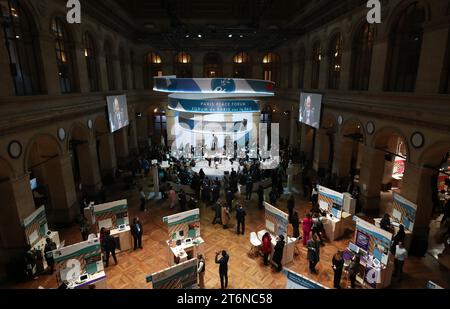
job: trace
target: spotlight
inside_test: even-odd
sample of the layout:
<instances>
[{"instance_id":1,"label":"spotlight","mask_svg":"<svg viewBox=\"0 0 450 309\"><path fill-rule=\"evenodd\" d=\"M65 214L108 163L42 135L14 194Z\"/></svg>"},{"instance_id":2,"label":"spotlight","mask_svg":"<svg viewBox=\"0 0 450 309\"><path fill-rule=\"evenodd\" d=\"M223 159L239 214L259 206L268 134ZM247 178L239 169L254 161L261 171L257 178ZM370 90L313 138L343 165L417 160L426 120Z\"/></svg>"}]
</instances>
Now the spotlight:
<instances>
[{"instance_id":1,"label":"spotlight","mask_svg":"<svg viewBox=\"0 0 450 309\"><path fill-rule=\"evenodd\" d=\"M137 112L139 113L136 113L136 118L141 118L142 117L142 113L141 112Z\"/></svg>"},{"instance_id":2,"label":"spotlight","mask_svg":"<svg viewBox=\"0 0 450 309\"><path fill-rule=\"evenodd\" d=\"M188 38L191 36L188 34L187 33L185 37Z\"/></svg>"},{"instance_id":3,"label":"spotlight","mask_svg":"<svg viewBox=\"0 0 450 309\"><path fill-rule=\"evenodd\" d=\"M198 38L202 38L202 34L198 34Z\"/></svg>"},{"instance_id":4,"label":"spotlight","mask_svg":"<svg viewBox=\"0 0 450 309\"><path fill-rule=\"evenodd\" d=\"M233 36L234 35L230 34L229 33L228 38L232 38Z\"/></svg>"},{"instance_id":5,"label":"spotlight","mask_svg":"<svg viewBox=\"0 0 450 309\"><path fill-rule=\"evenodd\" d=\"M240 38L243 38L244 37L242 33L240 36Z\"/></svg>"}]
</instances>

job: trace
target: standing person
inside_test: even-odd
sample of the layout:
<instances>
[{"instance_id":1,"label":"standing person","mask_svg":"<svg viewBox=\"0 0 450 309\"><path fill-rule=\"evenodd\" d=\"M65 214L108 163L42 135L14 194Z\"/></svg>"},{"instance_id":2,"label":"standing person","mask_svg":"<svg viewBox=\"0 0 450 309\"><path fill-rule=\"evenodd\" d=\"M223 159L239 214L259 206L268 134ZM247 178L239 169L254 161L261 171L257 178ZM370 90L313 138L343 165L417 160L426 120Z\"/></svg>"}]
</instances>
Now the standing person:
<instances>
[{"instance_id":1,"label":"standing person","mask_svg":"<svg viewBox=\"0 0 450 309\"><path fill-rule=\"evenodd\" d=\"M316 235L313 235L311 239L308 241L307 246L308 251L307 252L307 258L309 262L309 270L311 274L317 274L315 267L319 261L320 259L320 244L318 240Z\"/></svg>"},{"instance_id":2,"label":"standing person","mask_svg":"<svg viewBox=\"0 0 450 309\"><path fill-rule=\"evenodd\" d=\"M169 192L168 196L169 194L170 209L174 209L176 205L177 199L176 191L174 190L172 186L171 186L169 190Z\"/></svg>"},{"instance_id":3,"label":"standing person","mask_svg":"<svg viewBox=\"0 0 450 309\"><path fill-rule=\"evenodd\" d=\"M242 235L244 235L245 229L245 220L246 212L242 205L239 204L236 211L237 228L237 232L238 236L241 232Z\"/></svg>"},{"instance_id":4,"label":"standing person","mask_svg":"<svg viewBox=\"0 0 450 309\"><path fill-rule=\"evenodd\" d=\"M272 250L271 237L269 232L267 232L263 235L262 240L262 251L264 259L264 265L269 265L268 258L269 260L269 256Z\"/></svg>"},{"instance_id":5,"label":"standing person","mask_svg":"<svg viewBox=\"0 0 450 309\"><path fill-rule=\"evenodd\" d=\"M140 222L138 217L137 217L133 219L133 223L131 227L131 232L133 237L134 245L134 250L135 250L139 247L141 250L142 248L142 239L143 231L141 222Z\"/></svg>"},{"instance_id":6,"label":"standing person","mask_svg":"<svg viewBox=\"0 0 450 309\"><path fill-rule=\"evenodd\" d=\"M186 206L187 200L186 195L183 189L181 189L179 196L179 202L181 209L181 211L185 211L186 210Z\"/></svg>"},{"instance_id":7,"label":"standing person","mask_svg":"<svg viewBox=\"0 0 450 309\"><path fill-rule=\"evenodd\" d=\"M220 200L215 203L215 209L214 207L215 213L215 214L212 224L216 224L217 219L219 219L221 223L221 211L222 207L221 202Z\"/></svg>"},{"instance_id":8,"label":"standing person","mask_svg":"<svg viewBox=\"0 0 450 309\"><path fill-rule=\"evenodd\" d=\"M399 226L399 230L395 236L393 237L393 241L391 249L392 254L394 254L395 256L396 251L396 247L401 241L403 244L406 236L404 229L404 227L401 223Z\"/></svg>"},{"instance_id":9,"label":"standing person","mask_svg":"<svg viewBox=\"0 0 450 309\"><path fill-rule=\"evenodd\" d=\"M229 256L225 250L224 251L223 249L221 258L219 260L219 256L220 252L216 252L215 261L216 264L219 264L219 273L221 285L222 290L223 289L227 288L228 284L228 266Z\"/></svg>"},{"instance_id":10,"label":"standing person","mask_svg":"<svg viewBox=\"0 0 450 309\"><path fill-rule=\"evenodd\" d=\"M279 273L282 269L282 261L284 248L285 244L284 237L283 235L279 235L277 239L277 242L274 248L274 253L272 259L277 265L277 271L279 271Z\"/></svg>"},{"instance_id":11,"label":"standing person","mask_svg":"<svg viewBox=\"0 0 450 309\"><path fill-rule=\"evenodd\" d=\"M311 194L311 198L312 208L316 208L318 203L318 195L317 186L315 185L313 185L312 193Z\"/></svg>"},{"instance_id":12,"label":"standing person","mask_svg":"<svg viewBox=\"0 0 450 309\"><path fill-rule=\"evenodd\" d=\"M84 211L84 209L88 207L90 205L88 205L86 197L83 197L82 201L80 203L80 214L82 218L85 218Z\"/></svg>"},{"instance_id":13,"label":"standing person","mask_svg":"<svg viewBox=\"0 0 450 309\"><path fill-rule=\"evenodd\" d=\"M262 185L259 185L258 190L258 209L262 210L264 207L264 189Z\"/></svg>"},{"instance_id":14,"label":"standing person","mask_svg":"<svg viewBox=\"0 0 450 309\"><path fill-rule=\"evenodd\" d=\"M270 203L272 206L276 206L277 198L277 197L276 193L274 189L272 189L269 194L269 197Z\"/></svg>"},{"instance_id":15,"label":"standing person","mask_svg":"<svg viewBox=\"0 0 450 309\"><path fill-rule=\"evenodd\" d=\"M381 221L380 222L380 227L384 230L389 232L391 228L391 225L390 218L389 214L385 213Z\"/></svg>"},{"instance_id":16,"label":"standing person","mask_svg":"<svg viewBox=\"0 0 450 309\"><path fill-rule=\"evenodd\" d=\"M221 220L223 227L223 229L228 229L228 225L230 220L230 216L229 211L225 204L223 203L221 203Z\"/></svg>"},{"instance_id":17,"label":"standing person","mask_svg":"<svg viewBox=\"0 0 450 309\"><path fill-rule=\"evenodd\" d=\"M118 264L115 252L116 248L116 242L114 237L110 235L110 230L106 231L105 247L106 253L106 265L104 266L108 267L109 263L109 258L111 254L112 256L116 266Z\"/></svg>"},{"instance_id":18,"label":"standing person","mask_svg":"<svg viewBox=\"0 0 450 309\"><path fill-rule=\"evenodd\" d=\"M322 233L324 229L323 224L320 218L319 214L315 213L312 219L313 224L312 225L312 235L316 235L319 238L320 242L321 245L325 245L324 244L322 236Z\"/></svg>"},{"instance_id":19,"label":"standing person","mask_svg":"<svg viewBox=\"0 0 450 309\"><path fill-rule=\"evenodd\" d=\"M232 207L234 196L234 194L230 188L228 188L226 192L226 200L227 206L230 210L231 212L233 208Z\"/></svg>"},{"instance_id":20,"label":"standing person","mask_svg":"<svg viewBox=\"0 0 450 309\"><path fill-rule=\"evenodd\" d=\"M55 264L53 255L52 251L57 249L57 246L55 242L53 242L51 238L47 237L46 240L46 244L44 250L45 257L47 264L50 269L49 271L51 275L54 271L54 266Z\"/></svg>"},{"instance_id":21,"label":"standing person","mask_svg":"<svg viewBox=\"0 0 450 309\"><path fill-rule=\"evenodd\" d=\"M399 282L400 281L402 280L403 272L403 268L405 260L406 259L408 255L407 250L403 247L403 242L399 242L397 246L396 247L395 253L394 268L394 276L398 277Z\"/></svg>"},{"instance_id":22,"label":"standing person","mask_svg":"<svg viewBox=\"0 0 450 309\"><path fill-rule=\"evenodd\" d=\"M37 259L36 252L32 249L31 245L27 244L25 250L24 258L25 266L25 271L29 279L39 279L36 275L37 271Z\"/></svg>"},{"instance_id":23,"label":"standing person","mask_svg":"<svg viewBox=\"0 0 450 309\"><path fill-rule=\"evenodd\" d=\"M299 228L300 222L299 218L298 213L299 212L295 211L292 216L291 218L291 222L293 229L293 238L297 238L296 239L300 237L300 233Z\"/></svg>"},{"instance_id":24,"label":"standing person","mask_svg":"<svg viewBox=\"0 0 450 309\"><path fill-rule=\"evenodd\" d=\"M303 236L302 234L303 240L303 245L306 246L310 236L312 225L311 213L307 213L305 218L303 219L302 224L302 228Z\"/></svg>"},{"instance_id":25,"label":"standing person","mask_svg":"<svg viewBox=\"0 0 450 309\"><path fill-rule=\"evenodd\" d=\"M253 182L251 176L248 176L246 184L246 198L247 200L251 200L251 197L253 189Z\"/></svg>"},{"instance_id":26,"label":"standing person","mask_svg":"<svg viewBox=\"0 0 450 309\"><path fill-rule=\"evenodd\" d=\"M197 258L198 260L197 266L197 270L199 281L199 287L200 289L204 289L205 287L204 281L205 271L205 261L202 254L198 254Z\"/></svg>"},{"instance_id":27,"label":"standing person","mask_svg":"<svg viewBox=\"0 0 450 309\"><path fill-rule=\"evenodd\" d=\"M106 251L106 237L107 235L105 227L102 227L100 230L99 235L100 233L99 239L101 247L101 250L104 254Z\"/></svg>"},{"instance_id":28,"label":"standing person","mask_svg":"<svg viewBox=\"0 0 450 309\"><path fill-rule=\"evenodd\" d=\"M82 237L82 240L85 241L87 240L90 233L90 227L88 221L83 217L82 217L80 225L80 229Z\"/></svg>"},{"instance_id":29,"label":"standing person","mask_svg":"<svg viewBox=\"0 0 450 309\"><path fill-rule=\"evenodd\" d=\"M146 197L145 193L142 186L141 188L140 186L139 192L140 190L140 208L141 212L147 211L146 210Z\"/></svg>"},{"instance_id":30,"label":"standing person","mask_svg":"<svg viewBox=\"0 0 450 309\"><path fill-rule=\"evenodd\" d=\"M359 255L355 255L352 260L349 266L348 271L349 276L351 283L351 288L353 289L355 288L356 278L357 274L359 273L360 265L360 259Z\"/></svg>"},{"instance_id":31,"label":"standing person","mask_svg":"<svg viewBox=\"0 0 450 309\"><path fill-rule=\"evenodd\" d=\"M342 253L343 252L339 250L333 257L332 262L332 267L334 271L334 288L337 289L341 289L340 283L341 281L342 273L344 265L344 261Z\"/></svg>"},{"instance_id":32,"label":"standing person","mask_svg":"<svg viewBox=\"0 0 450 309\"><path fill-rule=\"evenodd\" d=\"M295 199L293 195L291 194L287 202L287 206L289 215L289 220L290 222L293 214L293 213L295 205Z\"/></svg>"}]
</instances>

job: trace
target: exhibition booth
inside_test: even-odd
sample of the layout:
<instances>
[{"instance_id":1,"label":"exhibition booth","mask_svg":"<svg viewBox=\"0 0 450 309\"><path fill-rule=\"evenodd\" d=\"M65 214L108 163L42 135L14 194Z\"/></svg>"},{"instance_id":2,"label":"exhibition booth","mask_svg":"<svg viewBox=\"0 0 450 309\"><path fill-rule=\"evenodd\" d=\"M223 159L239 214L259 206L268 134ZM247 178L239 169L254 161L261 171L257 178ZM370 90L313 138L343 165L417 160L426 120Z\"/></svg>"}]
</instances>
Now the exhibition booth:
<instances>
[{"instance_id":1,"label":"exhibition booth","mask_svg":"<svg viewBox=\"0 0 450 309\"><path fill-rule=\"evenodd\" d=\"M101 247L99 239L94 239L82 242L53 251L53 255L55 262L55 267L58 286L65 283L69 289L87 289L93 287L103 289L107 288L106 279L106 275L104 269L101 252Z\"/></svg>"},{"instance_id":2,"label":"exhibition booth","mask_svg":"<svg viewBox=\"0 0 450 309\"><path fill-rule=\"evenodd\" d=\"M197 277L197 258L195 258L170 267L152 274L146 277L146 282L151 283L153 289L193 289L198 288Z\"/></svg>"},{"instance_id":3,"label":"exhibition booth","mask_svg":"<svg viewBox=\"0 0 450 309\"><path fill-rule=\"evenodd\" d=\"M388 287L391 283L394 267L393 257L390 253L390 249L392 241L392 234L356 216L352 219L356 222L356 229L353 242L350 242L347 249L343 255L346 267L350 264L351 259L356 255L360 255L360 270L357 276L357 281L363 286L367 288L380 289Z\"/></svg>"},{"instance_id":4,"label":"exhibition booth","mask_svg":"<svg viewBox=\"0 0 450 309\"><path fill-rule=\"evenodd\" d=\"M26 241L38 254L37 267L38 272L41 272L47 269L48 266L45 257L44 251L46 243L46 239L49 238L56 244L58 248L61 246L60 242L59 233L56 231L50 231L48 228L47 218L46 217L45 206L41 206L40 208L35 211L30 215L22 220L22 226L24 230Z\"/></svg>"},{"instance_id":5,"label":"exhibition booth","mask_svg":"<svg viewBox=\"0 0 450 309\"><path fill-rule=\"evenodd\" d=\"M295 272L289 269L285 268L284 267L283 272L286 276L287 281L285 289L328 289L328 288L315 281Z\"/></svg>"},{"instance_id":6,"label":"exhibition booth","mask_svg":"<svg viewBox=\"0 0 450 309\"><path fill-rule=\"evenodd\" d=\"M128 214L128 207L127 200L120 200L103 204L95 205L92 202L89 207L85 208L84 212L87 219L92 225L92 231L98 235L102 227L109 230L111 235L116 239L117 247L117 252L132 250L132 241L130 224Z\"/></svg>"},{"instance_id":7,"label":"exhibition booth","mask_svg":"<svg viewBox=\"0 0 450 309\"><path fill-rule=\"evenodd\" d=\"M205 243L200 234L200 211L198 208L193 210L188 211L169 216L163 218L163 221L168 227L169 240L166 241L168 251L168 264L171 266L182 263L189 260L196 259L198 254L204 254L205 250Z\"/></svg>"},{"instance_id":8,"label":"exhibition booth","mask_svg":"<svg viewBox=\"0 0 450 309\"><path fill-rule=\"evenodd\" d=\"M390 214L391 220L392 231L395 235L399 230L399 225L402 224L405 230L405 239L404 244L405 248L409 251L411 245L413 228L416 216L417 209L417 205L404 198L399 194L393 191L393 196L392 213ZM375 225L380 227L381 218L375 218Z\"/></svg>"},{"instance_id":9,"label":"exhibition booth","mask_svg":"<svg viewBox=\"0 0 450 309\"><path fill-rule=\"evenodd\" d=\"M347 229L353 229L352 211L354 214L355 204L353 199L348 195L337 192L322 186L318 186L318 200L319 208L324 212L326 212L326 218L322 219L322 221L327 238L331 241L333 241L343 236ZM343 209L345 204L345 210Z\"/></svg>"},{"instance_id":10,"label":"exhibition booth","mask_svg":"<svg viewBox=\"0 0 450 309\"><path fill-rule=\"evenodd\" d=\"M292 262L293 262L295 245L297 239L295 238L288 237L287 233L288 229L289 221L289 215L266 202L264 202L265 208L265 229L257 232L258 239L262 241L263 236L267 231L271 237L272 249L270 257L271 261L274 253L274 248L276 244L276 239L278 235L283 235L285 242L284 250L281 263L284 266Z\"/></svg>"}]
</instances>

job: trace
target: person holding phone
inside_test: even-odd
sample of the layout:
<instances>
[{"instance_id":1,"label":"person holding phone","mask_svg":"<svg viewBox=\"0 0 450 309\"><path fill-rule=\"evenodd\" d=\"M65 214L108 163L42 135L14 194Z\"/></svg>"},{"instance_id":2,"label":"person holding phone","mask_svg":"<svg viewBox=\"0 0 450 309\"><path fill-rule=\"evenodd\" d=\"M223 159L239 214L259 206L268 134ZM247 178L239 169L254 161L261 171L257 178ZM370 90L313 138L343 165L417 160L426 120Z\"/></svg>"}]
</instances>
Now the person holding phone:
<instances>
[{"instance_id":1,"label":"person holding phone","mask_svg":"<svg viewBox=\"0 0 450 309\"><path fill-rule=\"evenodd\" d=\"M220 265L219 266L219 274L221 285L221 289L226 289L228 285L228 266L229 256L225 250L224 249L221 253L222 256L219 259L220 252L216 252L215 259L215 263Z\"/></svg>"}]
</instances>

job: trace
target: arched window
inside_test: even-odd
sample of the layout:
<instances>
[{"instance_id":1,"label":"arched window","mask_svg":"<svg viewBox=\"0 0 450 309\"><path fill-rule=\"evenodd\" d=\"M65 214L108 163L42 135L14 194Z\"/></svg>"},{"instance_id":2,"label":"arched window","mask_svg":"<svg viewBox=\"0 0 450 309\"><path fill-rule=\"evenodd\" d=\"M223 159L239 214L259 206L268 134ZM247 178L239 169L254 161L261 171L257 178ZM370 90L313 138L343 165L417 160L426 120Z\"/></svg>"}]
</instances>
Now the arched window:
<instances>
[{"instance_id":1,"label":"arched window","mask_svg":"<svg viewBox=\"0 0 450 309\"><path fill-rule=\"evenodd\" d=\"M105 58L107 75L108 85L108 89L111 91L116 89L115 77L115 73L113 61L113 51L111 41L107 40L104 45Z\"/></svg>"},{"instance_id":2,"label":"arched window","mask_svg":"<svg viewBox=\"0 0 450 309\"><path fill-rule=\"evenodd\" d=\"M177 76L177 77L186 78L192 78L193 76L192 63L192 58L190 54L183 52L181 52L176 55L175 60L175 66L174 70Z\"/></svg>"},{"instance_id":3,"label":"arched window","mask_svg":"<svg viewBox=\"0 0 450 309\"><path fill-rule=\"evenodd\" d=\"M351 88L354 90L361 90L366 91L369 87L370 74L371 70L372 56L373 45L375 34L375 26L372 24L364 23L357 32L353 41L352 52L352 76L351 74L352 81Z\"/></svg>"},{"instance_id":4,"label":"arched window","mask_svg":"<svg viewBox=\"0 0 450 309\"><path fill-rule=\"evenodd\" d=\"M424 7L415 2L402 12L395 25L392 27L390 35L390 54L388 60L388 64L386 88L387 91L412 92L415 90L416 79L418 70L423 34L423 27L425 20L426 13Z\"/></svg>"},{"instance_id":5,"label":"arched window","mask_svg":"<svg viewBox=\"0 0 450 309\"><path fill-rule=\"evenodd\" d=\"M52 26L51 29L55 39L55 43L56 57L57 62L60 87L62 93L70 93L76 91L75 78L75 67L74 62L73 43L67 31L66 26L64 21L58 17L55 17L52 22Z\"/></svg>"},{"instance_id":6,"label":"arched window","mask_svg":"<svg viewBox=\"0 0 450 309\"><path fill-rule=\"evenodd\" d=\"M322 55L320 43L319 41L316 41L313 46L312 51L312 57L311 88L314 89L318 89L319 85L320 71L320 67L322 59Z\"/></svg>"},{"instance_id":7,"label":"arched window","mask_svg":"<svg viewBox=\"0 0 450 309\"><path fill-rule=\"evenodd\" d=\"M340 33L336 33L331 39L328 49L328 88L333 89L339 89L340 80L340 76L342 61L341 63L342 57L342 37Z\"/></svg>"},{"instance_id":8,"label":"arched window","mask_svg":"<svg viewBox=\"0 0 450 309\"><path fill-rule=\"evenodd\" d=\"M288 83L287 87L290 89L293 88L293 64L294 66L293 51L291 50L289 50L288 55L288 61L287 65L288 69L288 74L287 79L288 77Z\"/></svg>"},{"instance_id":9,"label":"arched window","mask_svg":"<svg viewBox=\"0 0 450 309\"><path fill-rule=\"evenodd\" d=\"M263 65L263 79L269 81L271 81L277 84L279 80L279 65L280 59L278 55L272 52L269 52L264 56L262 61Z\"/></svg>"},{"instance_id":10,"label":"arched window","mask_svg":"<svg viewBox=\"0 0 450 309\"><path fill-rule=\"evenodd\" d=\"M211 78L219 77L223 77L223 74L222 59L220 55L216 53L209 53L204 56L204 77Z\"/></svg>"},{"instance_id":11,"label":"arched window","mask_svg":"<svg viewBox=\"0 0 450 309\"><path fill-rule=\"evenodd\" d=\"M158 54L154 52L150 52L145 56L144 63L144 85L146 89L152 89L153 87L153 77L158 76L162 76L163 74L162 63L162 59L159 54Z\"/></svg>"},{"instance_id":12,"label":"arched window","mask_svg":"<svg viewBox=\"0 0 450 309\"><path fill-rule=\"evenodd\" d=\"M302 46L302 48L300 48L298 56L298 87L299 89L303 89L304 87L304 80L305 62L305 50Z\"/></svg>"},{"instance_id":13,"label":"arched window","mask_svg":"<svg viewBox=\"0 0 450 309\"><path fill-rule=\"evenodd\" d=\"M122 47L119 50L119 59L121 74L122 86L122 90L127 90L128 88L128 77L126 63L125 53Z\"/></svg>"},{"instance_id":14,"label":"arched window","mask_svg":"<svg viewBox=\"0 0 450 309\"><path fill-rule=\"evenodd\" d=\"M233 77L236 78L250 78L251 76L251 71L250 60L249 56L247 52L238 52L233 58L233 64L234 62L233 71Z\"/></svg>"},{"instance_id":15,"label":"arched window","mask_svg":"<svg viewBox=\"0 0 450 309\"><path fill-rule=\"evenodd\" d=\"M132 78L132 88L135 89L136 89L136 82L135 67L134 56L134 52L132 51L130 51L130 63Z\"/></svg>"},{"instance_id":16,"label":"arched window","mask_svg":"<svg viewBox=\"0 0 450 309\"><path fill-rule=\"evenodd\" d=\"M3 15L3 29L5 37L5 42L8 53L12 79L13 79L16 95L28 95L41 94L42 90L39 77L39 47L37 43L35 30L36 28L31 18L17 0L9 0L0 3L0 15Z\"/></svg>"},{"instance_id":17,"label":"arched window","mask_svg":"<svg viewBox=\"0 0 450 309\"><path fill-rule=\"evenodd\" d=\"M84 35L84 53L86 61L87 70L90 87L91 92L99 91L98 64L97 59L97 55L96 50L92 36L87 32Z\"/></svg>"}]
</instances>

